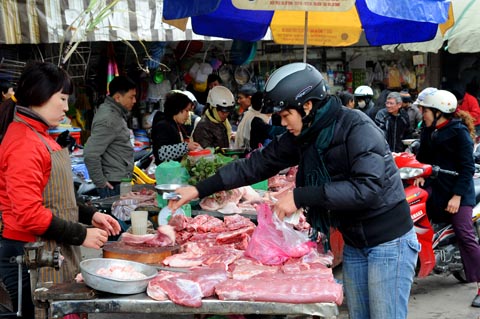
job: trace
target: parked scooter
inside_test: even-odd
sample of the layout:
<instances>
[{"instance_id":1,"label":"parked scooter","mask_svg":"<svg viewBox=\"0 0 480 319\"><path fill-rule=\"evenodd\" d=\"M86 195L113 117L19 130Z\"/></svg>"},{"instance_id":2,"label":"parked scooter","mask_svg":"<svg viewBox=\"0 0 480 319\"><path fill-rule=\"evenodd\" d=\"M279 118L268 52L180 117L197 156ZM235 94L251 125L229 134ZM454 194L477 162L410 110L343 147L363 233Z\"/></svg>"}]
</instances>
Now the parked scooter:
<instances>
[{"instance_id":1,"label":"parked scooter","mask_svg":"<svg viewBox=\"0 0 480 319\"><path fill-rule=\"evenodd\" d=\"M432 271L437 274L452 275L461 282L466 282L466 278L459 250L456 241L456 236L451 224L432 224L427 215L426 204L428 197L428 193L423 189L413 185L414 179L420 177L435 177L441 174L458 175L457 172L441 169L440 167L418 162L412 153L405 152L403 153L394 153L394 158L405 186L406 198L410 206L411 216L417 236L422 248L419 254L419 259L417 265L417 277L424 277L429 275ZM480 234L480 203L473 209L472 220L477 236Z\"/></svg>"}]
</instances>

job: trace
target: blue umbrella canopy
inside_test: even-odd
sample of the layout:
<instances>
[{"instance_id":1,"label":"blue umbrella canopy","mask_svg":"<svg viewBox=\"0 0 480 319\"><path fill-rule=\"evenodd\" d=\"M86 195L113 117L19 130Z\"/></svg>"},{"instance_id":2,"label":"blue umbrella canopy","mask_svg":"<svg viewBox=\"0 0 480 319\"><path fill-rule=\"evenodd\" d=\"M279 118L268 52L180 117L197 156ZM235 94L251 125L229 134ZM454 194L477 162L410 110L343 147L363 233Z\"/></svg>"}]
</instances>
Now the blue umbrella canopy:
<instances>
[{"instance_id":1,"label":"blue umbrella canopy","mask_svg":"<svg viewBox=\"0 0 480 319\"><path fill-rule=\"evenodd\" d=\"M302 44L332 46L346 46L357 43L363 30L369 44L376 46L395 43L420 42L434 39L439 23L446 22L450 1L444 0L323 0L311 1L303 0L292 2L265 0L224 0L164 0L163 16L167 19L178 19L191 17L193 30L198 34L247 41L257 41L263 38L270 27L274 42L282 44ZM304 16L308 9L308 21ZM287 3L296 3L292 8Z\"/></svg>"}]
</instances>

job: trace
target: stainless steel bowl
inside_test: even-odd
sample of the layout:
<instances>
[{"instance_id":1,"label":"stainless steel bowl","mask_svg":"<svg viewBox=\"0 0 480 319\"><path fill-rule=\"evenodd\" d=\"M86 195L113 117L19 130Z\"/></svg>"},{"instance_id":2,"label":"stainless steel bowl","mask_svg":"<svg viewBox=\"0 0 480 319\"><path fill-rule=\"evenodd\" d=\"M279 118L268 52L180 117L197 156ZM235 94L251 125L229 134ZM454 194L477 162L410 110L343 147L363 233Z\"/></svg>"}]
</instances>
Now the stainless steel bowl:
<instances>
[{"instance_id":1,"label":"stainless steel bowl","mask_svg":"<svg viewBox=\"0 0 480 319\"><path fill-rule=\"evenodd\" d=\"M94 258L90 259L86 259L80 263L80 268L82 276L86 284L90 287L97 290L117 294L135 294L145 292L149 281L155 277L158 272L156 268L142 263L118 259L108 258ZM102 275L98 275L97 272L100 268L109 268L113 266L131 266L137 271L146 275L146 278L135 280L119 280L106 277Z\"/></svg>"},{"instance_id":2,"label":"stainless steel bowl","mask_svg":"<svg viewBox=\"0 0 480 319\"><path fill-rule=\"evenodd\" d=\"M189 185L179 184L161 184L155 186L156 191L160 194L174 192L176 189L182 187L187 186Z\"/></svg>"}]
</instances>

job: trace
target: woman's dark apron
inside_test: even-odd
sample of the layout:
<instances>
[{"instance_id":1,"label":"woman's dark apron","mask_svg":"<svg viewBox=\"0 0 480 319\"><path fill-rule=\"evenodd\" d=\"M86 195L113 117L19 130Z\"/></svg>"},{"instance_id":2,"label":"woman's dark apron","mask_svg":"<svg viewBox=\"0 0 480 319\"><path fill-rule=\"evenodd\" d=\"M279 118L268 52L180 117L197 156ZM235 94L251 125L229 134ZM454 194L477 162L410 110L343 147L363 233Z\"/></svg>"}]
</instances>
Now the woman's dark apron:
<instances>
[{"instance_id":1,"label":"woman's dark apron","mask_svg":"<svg viewBox=\"0 0 480 319\"><path fill-rule=\"evenodd\" d=\"M19 117L15 117L15 121L24 123L35 132L46 146L51 156L51 170L48 182L43 192L43 205L52 211L53 215L62 219L72 222L78 222L78 208L76 202L71 165L68 149L64 148L58 151L53 151L48 143L40 133ZM52 251L57 247L61 247L61 253L64 258L63 262L59 270L49 267L44 267L39 269L39 285L51 283L73 282L75 277L79 272L79 264L81 260L80 246L76 246L59 243L53 240L46 240L39 237L36 241L45 241L45 251ZM35 319L41 319L46 318L47 309L35 308Z\"/></svg>"}]
</instances>

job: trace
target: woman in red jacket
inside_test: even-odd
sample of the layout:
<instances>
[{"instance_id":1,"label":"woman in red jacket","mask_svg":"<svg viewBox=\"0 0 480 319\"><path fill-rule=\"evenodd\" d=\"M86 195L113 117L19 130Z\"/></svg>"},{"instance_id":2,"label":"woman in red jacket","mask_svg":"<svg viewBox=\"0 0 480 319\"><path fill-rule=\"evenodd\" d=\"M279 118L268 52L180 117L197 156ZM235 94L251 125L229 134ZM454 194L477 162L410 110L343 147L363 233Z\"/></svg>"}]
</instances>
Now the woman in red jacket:
<instances>
[{"instance_id":1,"label":"woman in red jacket","mask_svg":"<svg viewBox=\"0 0 480 319\"><path fill-rule=\"evenodd\" d=\"M51 63L34 63L27 66L21 76L14 96L2 104L0 118L0 213L3 226L0 230L0 277L6 286L16 312L18 298L17 286L18 278L16 264L9 263L10 257L23 255L23 247L27 242L44 241L46 250L52 250L57 246L61 246L61 252L65 259L59 271L46 267L39 269L39 282L71 282L79 271L80 253L80 246L98 249L107 241L109 235L116 235L121 231L117 221L111 216L97 212L93 208L77 205L74 190L68 149L62 148L48 133L48 129L59 125L68 110L68 97L73 91L73 86L67 72ZM23 318L34 318L34 307L31 299L29 274L24 266L23 277ZM93 224L94 228L87 228L82 224ZM37 315L44 309L36 309Z\"/></svg>"}]
</instances>

